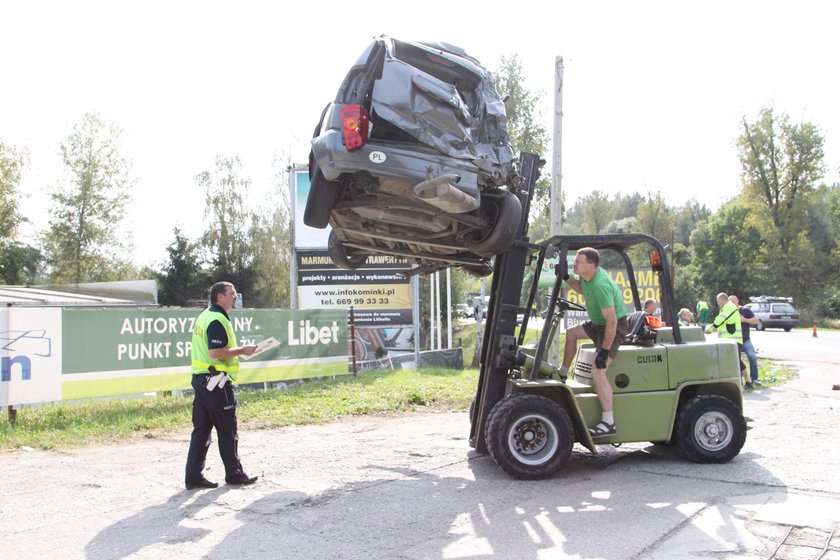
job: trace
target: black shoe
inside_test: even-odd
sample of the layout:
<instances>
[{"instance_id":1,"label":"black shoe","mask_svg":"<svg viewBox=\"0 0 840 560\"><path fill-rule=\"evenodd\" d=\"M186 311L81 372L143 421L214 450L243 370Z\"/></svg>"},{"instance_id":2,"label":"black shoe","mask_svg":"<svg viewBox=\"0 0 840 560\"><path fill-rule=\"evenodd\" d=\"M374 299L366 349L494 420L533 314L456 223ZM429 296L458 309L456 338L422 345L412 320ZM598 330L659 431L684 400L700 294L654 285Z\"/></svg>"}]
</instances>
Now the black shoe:
<instances>
[{"instance_id":1,"label":"black shoe","mask_svg":"<svg viewBox=\"0 0 840 560\"><path fill-rule=\"evenodd\" d=\"M245 472L241 472L235 475L225 478L226 483L230 485L249 485L257 482L258 476L251 477L244 473Z\"/></svg>"},{"instance_id":2,"label":"black shoe","mask_svg":"<svg viewBox=\"0 0 840 560\"><path fill-rule=\"evenodd\" d=\"M186 489L190 490L194 489L207 488L218 488L218 483L210 481L202 476L199 480L195 481L186 481L185 483Z\"/></svg>"},{"instance_id":3,"label":"black shoe","mask_svg":"<svg viewBox=\"0 0 840 560\"><path fill-rule=\"evenodd\" d=\"M747 382L746 384L745 382L744 388L750 390L754 388L754 386L752 382Z\"/></svg>"}]
</instances>

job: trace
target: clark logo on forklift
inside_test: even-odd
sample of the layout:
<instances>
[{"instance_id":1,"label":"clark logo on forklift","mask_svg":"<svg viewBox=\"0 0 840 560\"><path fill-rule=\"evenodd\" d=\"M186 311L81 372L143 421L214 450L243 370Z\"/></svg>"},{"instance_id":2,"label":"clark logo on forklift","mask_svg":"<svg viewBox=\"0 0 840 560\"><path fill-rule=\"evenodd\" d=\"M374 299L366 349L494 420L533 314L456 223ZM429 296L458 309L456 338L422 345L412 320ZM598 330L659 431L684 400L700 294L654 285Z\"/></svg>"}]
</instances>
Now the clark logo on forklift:
<instances>
[{"instance_id":1,"label":"clark logo on forklift","mask_svg":"<svg viewBox=\"0 0 840 560\"><path fill-rule=\"evenodd\" d=\"M663 362L663 357L660 353L659 355L655 355L637 356L637 363L641 364L646 363L659 363Z\"/></svg>"}]
</instances>

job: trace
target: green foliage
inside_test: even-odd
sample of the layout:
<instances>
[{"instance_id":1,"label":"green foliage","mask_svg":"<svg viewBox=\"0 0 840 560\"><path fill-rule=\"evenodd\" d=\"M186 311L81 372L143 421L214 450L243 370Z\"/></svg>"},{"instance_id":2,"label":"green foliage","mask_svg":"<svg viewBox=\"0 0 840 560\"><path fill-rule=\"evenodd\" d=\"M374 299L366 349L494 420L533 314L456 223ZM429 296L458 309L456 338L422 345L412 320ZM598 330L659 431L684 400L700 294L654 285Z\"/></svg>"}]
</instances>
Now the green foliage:
<instances>
[{"instance_id":1,"label":"green foliage","mask_svg":"<svg viewBox=\"0 0 840 560\"><path fill-rule=\"evenodd\" d=\"M28 152L6 144L0 139L0 239L11 239L16 236L18 226L25 218L20 214L19 207L20 196L18 189L24 168L28 161Z\"/></svg>"},{"instance_id":2,"label":"green foliage","mask_svg":"<svg viewBox=\"0 0 840 560\"><path fill-rule=\"evenodd\" d=\"M287 169L289 162L278 159L275 163L277 169L276 178L276 188L267 201L254 216L249 233L251 247L256 257L253 262L253 292L248 306L282 308L290 306L290 273L291 253L289 205L288 195L289 189Z\"/></svg>"},{"instance_id":3,"label":"green foliage","mask_svg":"<svg viewBox=\"0 0 840 560\"><path fill-rule=\"evenodd\" d=\"M245 207L245 196L251 186L251 180L243 176L242 166L238 157L225 157L219 154L216 158L214 172L205 171L196 175L196 184L205 190L205 220L207 227L200 242L208 252L212 263L211 282L220 281L231 281L240 293L250 298L253 286L253 251L248 234L251 223L250 216Z\"/></svg>"},{"instance_id":4,"label":"green foliage","mask_svg":"<svg viewBox=\"0 0 840 560\"><path fill-rule=\"evenodd\" d=\"M761 109L755 122L748 123L745 116L742 122L744 131L737 141L742 169L742 176L745 193L761 202L775 229L773 240L783 255L791 249L798 232L802 230L811 194L818 180L824 175L823 152L824 140L815 126L809 123L792 124L786 114L776 117L769 106Z\"/></svg>"},{"instance_id":5,"label":"green foliage","mask_svg":"<svg viewBox=\"0 0 840 560\"><path fill-rule=\"evenodd\" d=\"M599 190L596 190L580 199L578 203L581 209L582 217L582 233L587 234L598 234L605 233L607 227L611 222L613 218L615 210L613 205L606 194Z\"/></svg>"},{"instance_id":6,"label":"green foliage","mask_svg":"<svg viewBox=\"0 0 840 560\"><path fill-rule=\"evenodd\" d=\"M120 154L120 139L122 131L96 114L87 113L61 145L62 158L68 174L66 184L51 194L52 203L50 226L43 239L53 283L70 283L124 279L132 275L134 269L123 255L130 254L130 244L127 233L119 229L129 197L130 179L130 163Z\"/></svg>"},{"instance_id":7,"label":"green foliage","mask_svg":"<svg viewBox=\"0 0 840 560\"><path fill-rule=\"evenodd\" d=\"M761 233L748 219L751 211L749 207L738 199L725 205L707 221L700 224L691 236L691 248L692 262L687 272L700 288L700 293L695 293L696 297L711 301L715 294L721 291L737 294L744 299L750 295L754 295L761 285L764 272L764 266L761 258L763 245Z\"/></svg>"},{"instance_id":8,"label":"green foliage","mask_svg":"<svg viewBox=\"0 0 840 560\"><path fill-rule=\"evenodd\" d=\"M528 152L535 153L546 159L548 154L549 134L539 110L539 105L545 94L541 91L534 91L527 88L522 62L518 54L509 54L501 57L498 69L494 73L497 89L503 98L507 97L505 104L508 130L512 147L515 153ZM531 202L532 235L546 235L548 230L547 226L550 209L551 181L549 175L542 175L535 186L535 192Z\"/></svg>"},{"instance_id":9,"label":"green foliage","mask_svg":"<svg viewBox=\"0 0 840 560\"><path fill-rule=\"evenodd\" d=\"M174 240L167 248L168 261L164 266L162 273L158 274L159 288L159 304L167 306L186 306L189 300L202 299L207 296L207 287L211 284L208 275L202 268L197 246L192 242L177 228L173 228Z\"/></svg>"}]
</instances>

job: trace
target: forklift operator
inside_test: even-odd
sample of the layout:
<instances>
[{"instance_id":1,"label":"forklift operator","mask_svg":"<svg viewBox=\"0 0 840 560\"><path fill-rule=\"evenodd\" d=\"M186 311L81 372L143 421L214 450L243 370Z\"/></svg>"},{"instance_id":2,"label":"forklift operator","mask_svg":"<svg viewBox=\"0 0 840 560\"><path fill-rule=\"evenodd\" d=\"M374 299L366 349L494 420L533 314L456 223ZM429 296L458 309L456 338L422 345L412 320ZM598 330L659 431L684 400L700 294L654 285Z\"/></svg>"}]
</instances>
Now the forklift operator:
<instances>
[{"instance_id":1,"label":"forklift operator","mask_svg":"<svg viewBox=\"0 0 840 560\"><path fill-rule=\"evenodd\" d=\"M591 338L597 349L595 361L592 368L592 381L602 409L602 419L595 427L588 429L593 437L614 436L617 432L613 412L613 395L611 386L607 377L607 369L612 363L629 329L626 309L620 289L606 271L599 266L600 257L597 250L589 247L578 250L574 262L573 271L577 278L566 273L563 278L571 289L583 295L590 320L567 330L560 374L563 379L567 376L570 364L577 351L578 342L585 338Z\"/></svg>"}]
</instances>

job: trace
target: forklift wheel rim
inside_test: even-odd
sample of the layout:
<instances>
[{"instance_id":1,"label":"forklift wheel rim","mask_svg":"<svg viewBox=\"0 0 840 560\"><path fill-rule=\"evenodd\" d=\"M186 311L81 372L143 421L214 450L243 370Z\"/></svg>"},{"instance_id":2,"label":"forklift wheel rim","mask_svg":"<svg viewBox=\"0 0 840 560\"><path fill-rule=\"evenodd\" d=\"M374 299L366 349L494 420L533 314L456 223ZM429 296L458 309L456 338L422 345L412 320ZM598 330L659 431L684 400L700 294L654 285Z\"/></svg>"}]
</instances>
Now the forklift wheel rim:
<instances>
[{"instance_id":1,"label":"forklift wheel rim","mask_svg":"<svg viewBox=\"0 0 840 560\"><path fill-rule=\"evenodd\" d=\"M557 428L553 422L545 416L537 414L530 413L522 416L512 423L507 435L508 448L515 459L524 465L541 465L551 460L556 454L559 447L559 438ZM533 446L533 449L520 449L526 446Z\"/></svg>"},{"instance_id":2,"label":"forklift wheel rim","mask_svg":"<svg viewBox=\"0 0 840 560\"><path fill-rule=\"evenodd\" d=\"M716 410L712 410L705 413L699 417L694 426L694 433L695 439L699 446L708 451L715 452L725 448L732 440L734 432L734 426L730 418L725 414Z\"/></svg>"}]
</instances>

